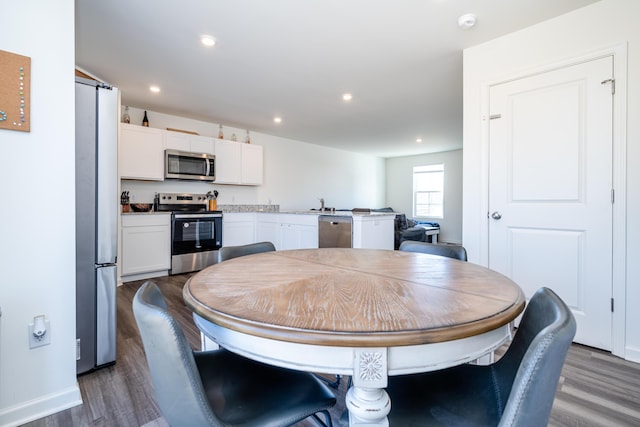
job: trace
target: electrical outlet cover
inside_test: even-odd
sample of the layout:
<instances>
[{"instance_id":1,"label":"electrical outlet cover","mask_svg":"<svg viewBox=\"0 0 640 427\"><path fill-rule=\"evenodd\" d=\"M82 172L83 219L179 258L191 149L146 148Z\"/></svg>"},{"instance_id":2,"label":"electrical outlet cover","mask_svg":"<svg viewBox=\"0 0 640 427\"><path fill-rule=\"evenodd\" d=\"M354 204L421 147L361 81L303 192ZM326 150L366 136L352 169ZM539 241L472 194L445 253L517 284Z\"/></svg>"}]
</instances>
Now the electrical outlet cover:
<instances>
[{"instance_id":1,"label":"electrical outlet cover","mask_svg":"<svg viewBox=\"0 0 640 427\"><path fill-rule=\"evenodd\" d=\"M31 349L39 347L50 344L51 340L51 331L49 321L45 319L46 332L40 340L34 336L33 332L34 328L34 324L30 323L28 326L28 330L29 348Z\"/></svg>"}]
</instances>

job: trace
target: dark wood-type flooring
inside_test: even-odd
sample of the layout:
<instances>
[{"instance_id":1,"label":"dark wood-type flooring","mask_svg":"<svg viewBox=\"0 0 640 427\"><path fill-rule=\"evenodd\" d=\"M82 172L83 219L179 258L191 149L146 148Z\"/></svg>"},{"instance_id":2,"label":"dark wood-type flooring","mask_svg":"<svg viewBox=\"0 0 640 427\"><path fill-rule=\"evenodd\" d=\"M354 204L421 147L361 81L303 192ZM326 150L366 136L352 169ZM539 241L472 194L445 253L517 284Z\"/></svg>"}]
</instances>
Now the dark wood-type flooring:
<instances>
[{"instance_id":1,"label":"dark wood-type flooring","mask_svg":"<svg viewBox=\"0 0 640 427\"><path fill-rule=\"evenodd\" d=\"M118 310L117 361L115 365L80 376L78 380L84 404L27 424L31 427L56 426L167 426L156 404L147 365L138 331L132 314L131 303L133 296L143 281L127 283L117 289ZM562 374L549 426L640 426L640 365L625 361L606 352L575 344L570 349ZM181 293L183 285L190 275L184 274L153 279L160 287L174 316L178 319L194 349L200 349L199 332L193 323L190 312L184 304ZM331 413L336 425L344 409L345 380L336 391L338 403ZM295 427L316 426L314 422L308 419L300 423Z\"/></svg>"}]
</instances>

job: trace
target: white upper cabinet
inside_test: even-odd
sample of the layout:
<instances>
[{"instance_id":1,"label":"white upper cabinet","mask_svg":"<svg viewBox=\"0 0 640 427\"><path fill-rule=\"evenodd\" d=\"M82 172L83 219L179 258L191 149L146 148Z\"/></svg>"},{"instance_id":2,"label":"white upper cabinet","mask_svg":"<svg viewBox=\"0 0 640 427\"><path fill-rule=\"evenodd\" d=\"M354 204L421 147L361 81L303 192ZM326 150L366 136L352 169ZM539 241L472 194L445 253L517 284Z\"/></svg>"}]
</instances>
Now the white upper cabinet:
<instances>
[{"instance_id":1,"label":"white upper cabinet","mask_svg":"<svg viewBox=\"0 0 640 427\"><path fill-rule=\"evenodd\" d=\"M197 153L215 154L215 148L214 139L211 137L202 136L179 132L170 131L166 131L166 148L176 150Z\"/></svg>"},{"instance_id":2,"label":"white upper cabinet","mask_svg":"<svg viewBox=\"0 0 640 427\"><path fill-rule=\"evenodd\" d=\"M165 131L158 129L120 123L120 131L118 157L119 176L124 179L155 180L163 181L164 177L164 145Z\"/></svg>"},{"instance_id":3,"label":"white upper cabinet","mask_svg":"<svg viewBox=\"0 0 640 427\"><path fill-rule=\"evenodd\" d=\"M190 139L188 134L168 131L166 134L166 149L169 149L189 152L191 148L190 145Z\"/></svg>"},{"instance_id":4,"label":"white upper cabinet","mask_svg":"<svg viewBox=\"0 0 640 427\"><path fill-rule=\"evenodd\" d=\"M215 151L216 159L215 164L216 168L215 175L216 180L215 181L216 184L241 184L242 152L242 148L241 143L230 141L217 139L215 142Z\"/></svg>"},{"instance_id":5,"label":"white upper cabinet","mask_svg":"<svg viewBox=\"0 0 640 427\"><path fill-rule=\"evenodd\" d=\"M215 170L216 184L248 185L263 185L263 147L259 145L249 144L180 132L171 131L120 123L119 152L119 173L121 178L125 179L148 180L164 180L164 150L168 149L196 153L203 153L215 155Z\"/></svg>"},{"instance_id":6,"label":"white upper cabinet","mask_svg":"<svg viewBox=\"0 0 640 427\"><path fill-rule=\"evenodd\" d=\"M258 145L217 139L215 143L216 167L216 184L258 185L263 184L263 147Z\"/></svg>"},{"instance_id":7,"label":"white upper cabinet","mask_svg":"<svg viewBox=\"0 0 640 427\"><path fill-rule=\"evenodd\" d=\"M263 146L253 144L241 144L242 148L242 159L241 180L242 184L249 185L261 185L263 182Z\"/></svg>"}]
</instances>

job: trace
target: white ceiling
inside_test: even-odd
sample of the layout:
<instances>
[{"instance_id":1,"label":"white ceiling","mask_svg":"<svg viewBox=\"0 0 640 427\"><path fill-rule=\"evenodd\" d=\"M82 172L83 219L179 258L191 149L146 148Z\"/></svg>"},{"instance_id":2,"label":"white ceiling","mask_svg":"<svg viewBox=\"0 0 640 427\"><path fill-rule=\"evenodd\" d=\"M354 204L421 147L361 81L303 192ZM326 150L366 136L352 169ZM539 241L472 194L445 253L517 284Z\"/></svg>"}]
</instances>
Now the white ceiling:
<instances>
[{"instance_id":1,"label":"white ceiling","mask_svg":"<svg viewBox=\"0 0 640 427\"><path fill-rule=\"evenodd\" d=\"M76 63L79 68L119 88L124 105L216 123L302 141L383 157L393 157L462 148L462 49L478 44L592 3L598 0L185 0L178 1L126 0L76 0ZM457 28L457 17L467 13L477 14L477 27L466 31ZM199 40L201 34L213 35L218 42L214 48L204 48ZM353 100L346 104L340 97L346 92L353 93ZM148 91L151 84L160 86L162 92L155 94ZM282 116L282 124L272 122L275 115Z\"/></svg>"}]
</instances>

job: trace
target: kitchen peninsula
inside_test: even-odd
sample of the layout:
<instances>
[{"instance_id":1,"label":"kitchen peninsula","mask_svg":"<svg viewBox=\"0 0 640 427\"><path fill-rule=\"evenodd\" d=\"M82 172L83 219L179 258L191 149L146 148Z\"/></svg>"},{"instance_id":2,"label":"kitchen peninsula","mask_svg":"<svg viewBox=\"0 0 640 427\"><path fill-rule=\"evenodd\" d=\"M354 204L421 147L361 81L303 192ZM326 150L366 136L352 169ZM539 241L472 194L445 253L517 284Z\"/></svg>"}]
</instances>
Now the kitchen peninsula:
<instances>
[{"instance_id":1,"label":"kitchen peninsula","mask_svg":"<svg viewBox=\"0 0 640 427\"><path fill-rule=\"evenodd\" d=\"M258 241L272 241L278 250L319 248L319 217L330 216L338 218L349 218L352 223L352 232L351 247L356 248L381 249L394 249L394 213L355 213L351 211L321 211L313 210L268 212L264 210L259 210L252 212L232 211L224 206L220 206L223 211L223 237L224 245L231 246L246 244Z\"/></svg>"}]
</instances>

